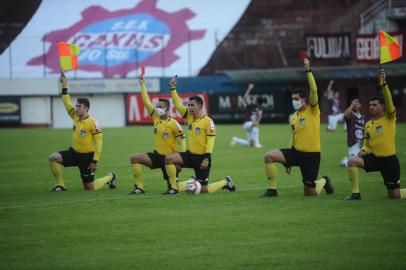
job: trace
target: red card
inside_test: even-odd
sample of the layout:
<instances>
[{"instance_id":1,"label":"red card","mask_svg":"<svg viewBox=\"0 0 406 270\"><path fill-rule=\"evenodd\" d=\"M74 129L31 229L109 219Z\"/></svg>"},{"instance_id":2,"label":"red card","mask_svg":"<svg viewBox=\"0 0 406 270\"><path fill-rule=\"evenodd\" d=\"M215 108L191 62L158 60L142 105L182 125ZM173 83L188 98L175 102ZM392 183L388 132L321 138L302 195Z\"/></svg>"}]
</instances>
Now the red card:
<instances>
[{"instance_id":1,"label":"red card","mask_svg":"<svg viewBox=\"0 0 406 270\"><path fill-rule=\"evenodd\" d=\"M303 62L306 57L308 60L308 56L307 51L303 50L300 52L300 58Z\"/></svg>"},{"instance_id":2,"label":"red card","mask_svg":"<svg viewBox=\"0 0 406 270\"><path fill-rule=\"evenodd\" d=\"M141 75L144 76L145 74L145 68L143 65L141 68Z\"/></svg>"}]
</instances>

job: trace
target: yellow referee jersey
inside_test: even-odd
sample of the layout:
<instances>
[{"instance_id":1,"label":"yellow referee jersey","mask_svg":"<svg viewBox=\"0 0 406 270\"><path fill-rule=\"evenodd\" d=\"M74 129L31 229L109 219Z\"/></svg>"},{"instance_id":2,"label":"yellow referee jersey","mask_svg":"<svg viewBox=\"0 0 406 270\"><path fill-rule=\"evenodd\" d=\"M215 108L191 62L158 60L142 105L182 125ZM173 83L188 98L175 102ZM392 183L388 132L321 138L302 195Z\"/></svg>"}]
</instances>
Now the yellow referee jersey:
<instances>
[{"instance_id":1,"label":"yellow referee jersey","mask_svg":"<svg viewBox=\"0 0 406 270\"><path fill-rule=\"evenodd\" d=\"M177 152L177 137L183 137L184 133L182 128L180 124L173 118L169 118L166 120L161 120L157 114L153 112L152 116L154 123L154 141L156 150L159 154L164 155L172 154ZM180 148L179 151L183 151Z\"/></svg>"},{"instance_id":2,"label":"yellow referee jersey","mask_svg":"<svg viewBox=\"0 0 406 270\"><path fill-rule=\"evenodd\" d=\"M291 145L297 150L303 152L320 152L320 111L318 103L317 92L317 87L313 76L311 72L307 72L307 77L310 88L309 104L305 110L301 111L297 111L292 114L290 118L290 122L292 130L292 136Z\"/></svg>"},{"instance_id":3,"label":"yellow referee jersey","mask_svg":"<svg viewBox=\"0 0 406 270\"><path fill-rule=\"evenodd\" d=\"M365 125L365 129L364 134L365 134L363 150L369 153L372 153L376 156L381 157L385 157L397 154L396 153L395 141L396 131L396 110L393 103L389 88L386 84L383 88L385 100L385 114L381 117L377 119L372 119L368 121Z\"/></svg>"},{"instance_id":4,"label":"yellow referee jersey","mask_svg":"<svg viewBox=\"0 0 406 270\"><path fill-rule=\"evenodd\" d=\"M159 154L164 155L172 154L176 152L185 152L185 147L184 134L183 129L176 119L170 118L166 120L161 120L154 107L151 102L146 89L145 82L140 85L141 89L141 95L143 103L147 110L150 114L153 119L154 125L154 137L155 149ZM178 143L178 149L176 148Z\"/></svg>"},{"instance_id":5,"label":"yellow referee jersey","mask_svg":"<svg viewBox=\"0 0 406 270\"><path fill-rule=\"evenodd\" d=\"M196 154L200 155L208 153L212 153L214 146L216 132L214 123L212 119L206 115L204 115L198 119L194 119L192 115L190 115L187 109L183 104L182 101L178 95L176 89L171 89L171 96L174 102L177 109L183 117L187 119L188 126L189 140L188 144L189 150L192 154Z\"/></svg>"},{"instance_id":6,"label":"yellow referee jersey","mask_svg":"<svg viewBox=\"0 0 406 270\"><path fill-rule=\"evenodd\" d=\"M211 151L207 149L209 137L214 137L216 134L215 129L215 125L212 119L206 115L203 115L200 119L195 119L187 112L187 118L189 134L189 151L193 154L200 154L211 153Z\"/></svg>"},{"instance_id":7,"label":"yellow referee jersey","mask_svg":"<svg viewBox=\"0 0 406 270\"><path fill-rule=\"evenodd\" d=\"M95 152L93 140L93 136L97 134L101 134L102 130L97 122L93 117L89 116L87 118L80 120L76 113L76 108L72 105L71 100L69 94L64 94L66 95L62 95L63 102L65 106L66 110L73 121L74 127L73 125L72 143L72 147L76 152L81 153L86 153ZM100 153L95 154L94 160L98 160L98 159Z\"/></svg>"}]
</instances>

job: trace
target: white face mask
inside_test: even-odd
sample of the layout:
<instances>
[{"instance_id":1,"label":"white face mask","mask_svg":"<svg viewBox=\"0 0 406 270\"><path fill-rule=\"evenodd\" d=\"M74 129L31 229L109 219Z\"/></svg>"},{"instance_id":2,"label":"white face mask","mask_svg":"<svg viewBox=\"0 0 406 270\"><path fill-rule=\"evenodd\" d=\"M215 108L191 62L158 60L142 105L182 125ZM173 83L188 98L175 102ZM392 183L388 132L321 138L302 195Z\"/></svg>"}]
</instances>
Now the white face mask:
<instances>
[{"instance_id":1,"label":"white face mask","mask_svg":"<svg viewBox=\"0 0 406 270\"><path fill-rule=\"evenodd\" d=\"M162 116L166 114L166 110L162 108L156 108L156 113L157 111L158 116Z\"/></svg>"},{"instance_id":2,"label":"white face mask","mask_svg":"<svg viewBox=\"0 0 406 270\"><path fill-rule=\"evenodd\" d=\"M300 100L292 100L292 104L294 109L297 110L299 110L302 106L302 101Z\"/></svg>"}]
</instances>

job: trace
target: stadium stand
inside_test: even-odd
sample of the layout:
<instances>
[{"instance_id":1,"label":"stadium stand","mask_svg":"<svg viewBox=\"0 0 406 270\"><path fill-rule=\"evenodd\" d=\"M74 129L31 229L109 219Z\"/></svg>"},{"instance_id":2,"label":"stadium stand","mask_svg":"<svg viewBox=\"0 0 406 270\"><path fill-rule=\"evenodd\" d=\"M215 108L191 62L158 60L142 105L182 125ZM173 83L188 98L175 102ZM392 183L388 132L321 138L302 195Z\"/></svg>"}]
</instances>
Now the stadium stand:
<instances>
[{"instance_id":1,"label":"stadium stand","mask_svg":"<svg viewBox=\"0 0 406 270\"><path fill-rule=\"evenodd\" d=\"M17 0L13 1L0 1L0 17L2 18L0 22L0 53L1 55L4 51L14 39L20 33L31 18L37 9L41 2L40 0Z\"/></svg>"}]
</instances>

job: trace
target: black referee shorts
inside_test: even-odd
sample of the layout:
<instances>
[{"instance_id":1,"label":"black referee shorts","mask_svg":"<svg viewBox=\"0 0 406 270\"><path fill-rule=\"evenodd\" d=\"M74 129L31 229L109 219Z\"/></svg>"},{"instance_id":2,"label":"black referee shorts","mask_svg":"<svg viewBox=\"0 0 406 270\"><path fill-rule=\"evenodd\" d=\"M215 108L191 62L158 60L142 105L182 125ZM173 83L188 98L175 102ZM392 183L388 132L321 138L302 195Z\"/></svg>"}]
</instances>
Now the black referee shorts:
<instances>
[{"instance_id":1,"label":"black referee shorts","mask_svg":"<svg viewBox=\"0 0 406 270\"><path fill-rule=\"evenodd\" d=\"M209 160L209 164L207 169L204 170L200 169L201 164L205 158L205 155L192 154L190 151L185 151L187 152L182 152L180 153L183 163L182 167L191 168L193 168L195 173L196 178L201 184L202 185L208 185L208 181L211 165L211 160Z\"/></svg>"},{"instance_id":2,"label":"black referee shorts","mask_svg":"<svg viewBox=\"0 0 406 270\"><path fill-rule=\"evenodd\" d=\"M94 175L91 171L89 167L91 162L92 162L94 154L93 152L87 153L79 153L75 151L71 147L67 150L61 151L58 152L61 154L62 158L62 163L64 167L71 167L78 166L80 171L81 178L83 183L87 183L95 181L94 180Z\"/></svg>"},{"instance_id":3,"label":"black referee shorts","mask_svg":"<svg viewBox=\"0 0 406 270\"><path fill-rule=\"evenodd\" d=\"M169 177L166 171L165 166L165 155L161 155L155 151L153 152L148 152L147 154L149 157L152 163L153 164L149 167L152 169L160 168L162 172L163 176L163 177L165 180L169 180ZM177 174L178 176L178 172L177 170Z\"/></svg>"},{"instance_id":4,"label":"black referee shorts","mask_svg":"<svg viewBox=\"0 0 406 270\"><path fill-rule=\"evenodd\" d=\"M299 166L300 168L304 185L315 188L316 184L315 182L317 179L319 170L320 160L320 152L300 152L293 148L283 148L285 149L280 149L286 161L286 167Z\"/></svg>"},{"instance_id":5,"label":"black referee shorts","mask_svg":"<svg viewBox=\"0 0 406 270\"><path fill-rule=\"evenodd\" d=\"M364 162L364 170L367 172L379 171L384 179L384 183L388 190L400 188L400 164L398 159L396 155L393 155L385 157L378 157L371 153L365 155L361 157Z\"/></svg>"}]
</instances>

